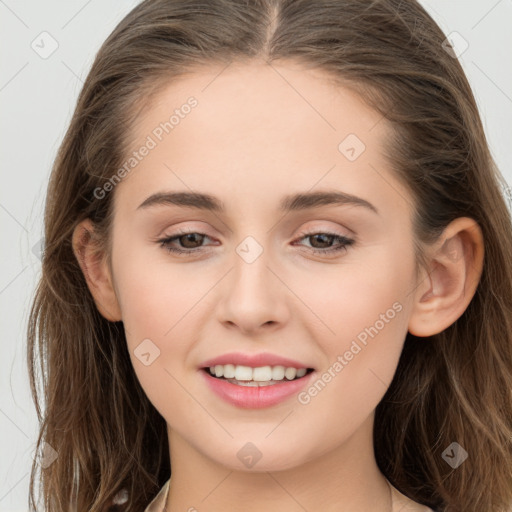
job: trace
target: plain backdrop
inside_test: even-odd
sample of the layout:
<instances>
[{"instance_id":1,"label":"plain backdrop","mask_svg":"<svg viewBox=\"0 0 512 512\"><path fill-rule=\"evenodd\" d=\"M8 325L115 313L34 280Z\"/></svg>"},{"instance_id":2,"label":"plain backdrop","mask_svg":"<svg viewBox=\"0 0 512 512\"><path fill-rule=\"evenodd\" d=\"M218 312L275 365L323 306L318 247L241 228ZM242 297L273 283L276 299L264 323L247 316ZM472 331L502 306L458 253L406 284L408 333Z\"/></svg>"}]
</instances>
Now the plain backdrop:
<instances>
[{"instance_id":1,"label":"plain backdrop","mask_svg":"<svg viewBox=\"0 0 512 512\"><path fill-rule=\"evenodd\" d=\"M77 96L97 50L116 25L138 2L133 0L50 0L44 1L0 0L0 43L3 51L0 69L0 99L2 111L0 126L1 177L0 196L0 225L1 229L0 280L1 341L0 376L0 512L23 512L28 510L29 472L38 432L35 410L31 399L26 366L26 323L34 289L40 274L39 245L42 235L42 215L47 184L51 166L74 109ZM476 96L492 153L508 183L512 185L512 69L510 65L512 8L512 0L421 0L424 6L454 43L459 52L469 45L459 57Z\"/></svg>"}]
</instances>

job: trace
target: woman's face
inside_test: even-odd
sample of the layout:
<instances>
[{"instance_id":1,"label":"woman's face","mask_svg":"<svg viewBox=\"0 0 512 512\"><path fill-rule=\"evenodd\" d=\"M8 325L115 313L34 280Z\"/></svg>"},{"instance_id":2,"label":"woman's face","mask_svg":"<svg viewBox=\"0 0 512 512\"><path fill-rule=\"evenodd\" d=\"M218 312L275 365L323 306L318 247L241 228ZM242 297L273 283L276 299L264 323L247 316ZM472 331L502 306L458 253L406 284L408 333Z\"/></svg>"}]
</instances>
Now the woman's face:
<instances>
[{"instance_id":1,"label":"woman's face","mask_svg":"<svg viewBox=\"0 0 512 512\"><path fill-rule=\"evenodd\" d=\"M369 452L374 411L393 378L407 330L414 288L415 268L411 222L412 201L383 158L384 138L388 129L385 121L348 90L330 85L321 74L292 65L251 64L199 70L171 85L157 96L134 129L136 139L120 183L113 188L115 207L112 258L113 280L135 372L150 401L167 421L172 449L187 451L231 468L251 469L250 455L257 471L292 468L321 455L343 451L348 458ZM269 368L255 372L259 378L278 377L281 365L315 370L296 381L260 387L237 385L208 376L204 368L228 353L220 363ZM209 199L187 199L185 194L209 195ZM167 247L189 251L178 255ZM177 237L182 230L195 235ZM235 369L243 380L244 368Z\"/></svg>"}]
</instances>

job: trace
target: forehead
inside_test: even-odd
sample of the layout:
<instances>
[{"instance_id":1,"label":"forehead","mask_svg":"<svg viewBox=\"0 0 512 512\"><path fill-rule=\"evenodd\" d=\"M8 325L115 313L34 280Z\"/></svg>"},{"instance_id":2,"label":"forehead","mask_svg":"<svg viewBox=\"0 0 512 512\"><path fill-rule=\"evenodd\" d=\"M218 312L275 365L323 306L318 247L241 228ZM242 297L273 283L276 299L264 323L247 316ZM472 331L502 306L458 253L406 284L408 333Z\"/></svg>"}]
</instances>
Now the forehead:
<instances>
[{"instance_id":1,"label":"forehead","mask_svg":"<svg viewBox=\"0 0 512 512\"><path fill-rule=\"evenodd\" d=\"M382 176L386 171L382 151L388 127L380 115L363 102L355 92L334 83L329 75L319 70L309 70L295 63L269 64L259 63L235 64L200 68L168 84L157 93L132 129L135 136L134 150L149 143L152 147L122 182L132 182L131 192L139 198L154 192L157 183L168 189L208 190L218 196L231 197L242 196L262 200L274 191L287 192L309 190L316 186L323 188L335 187L349 193L364 195L381 192L386 182Z\"/></svg>"},{"instance_id":2,"label":"forehead","mask_svg":"<svg viewBox=\"0 0 512 512\"><path fill-rule=\"evenodd\" d=\"M203 128L216 129L211 135L216 140L229 129L229 140L240 141L249 133L275 138L278 134L274 129L279 129L284 137L295 136L300 139L300 133L315 132L322 136L334 135L336 141L347 129L363 137L366 132L372 132L383 117L365 104L355 92L334 82L332 75L318 69L307 69L295 62L272 64L257 61L249 63L236 63L199 67L171 81L154 95L150 104L140 117L135 131L140 135L149 132L162 121L168 120L173 113L185 107L188 99L194 96L199 108L193 108L193 118L198 118Z\"/></svg>"}]
</instances>

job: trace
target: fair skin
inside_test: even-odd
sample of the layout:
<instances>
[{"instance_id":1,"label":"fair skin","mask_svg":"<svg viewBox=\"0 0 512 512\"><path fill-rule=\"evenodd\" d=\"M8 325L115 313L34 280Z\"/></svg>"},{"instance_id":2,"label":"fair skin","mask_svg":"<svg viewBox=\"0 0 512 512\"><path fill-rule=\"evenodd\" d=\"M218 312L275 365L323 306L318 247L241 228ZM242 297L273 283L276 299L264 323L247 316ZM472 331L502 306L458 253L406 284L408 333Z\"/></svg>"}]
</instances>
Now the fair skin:
<instances>
[{"instance_id":1,"label":"fair skin","mask_svg":"<svg viewBox=\"0 0 512 512\"><path fill-rule=\"evenodd\" d=\"M123 320L133 368L149 399L167 422L172 472L167 512L197 509L202 511L243 510L386 512L392 511L388 483L376 465L372 440L374 410L392 381L407 332L426 337L441 332L461 316L474 294L482 268L483 246L481 231L472 219L460 218L450 224L437 243L428 248L430 266L416 280L412 225L412 199L381 154L388 125L352 92L323 80L320 71L306 71L291 63L270 66L257 63L202 69L173 83L159 93L133 129L136 150L159 124L192 95L199 102L114 189L115 212L112 231L112 265L94 257L92 239L82 236L94 228L88 219L76 227L72 244L100 313L111 321ZM308 363L320 377L367 327L372 326L396 302L402 307L351 361L308 404L300 404L296 395L277 405L260 409L238 408L212 393L199 374L200 362L233 351L248 353L268 352ZM291 193L335 190L363 198L378 211L355 204L321 206L282 214L278 209L281 199ZM166 204L137 208L150 195L166 191L198 192L213 195L226 205L223 213ZM178 239L171 246L196 251L193 255L178 256L162 248L157 240L175 235L180 227L206 236L190 240ZM337 149L348 134L355 134L367 148L352 162ZM133 352L147 338L160 349L160 356L146 367ZM235 250L250 235L264 250L250 265ZM356 241L344 251L319 253L340 245L303 234L333 233ZM247 442L252 442L263 456L252 468L246 468L236 455ZM393 511L419 511L425 508L394 492Z\"/></svg>"}]
</instances>

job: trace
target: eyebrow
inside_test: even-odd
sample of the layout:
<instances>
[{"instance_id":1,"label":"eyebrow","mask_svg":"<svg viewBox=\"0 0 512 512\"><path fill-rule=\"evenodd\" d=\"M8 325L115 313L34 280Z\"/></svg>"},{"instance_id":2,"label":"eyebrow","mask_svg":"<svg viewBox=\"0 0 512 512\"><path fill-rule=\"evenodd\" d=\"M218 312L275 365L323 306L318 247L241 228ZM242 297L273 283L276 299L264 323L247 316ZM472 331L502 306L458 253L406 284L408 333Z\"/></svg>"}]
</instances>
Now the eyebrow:
<instances>
[{"instance_id":1,"label":"eyebrow","mask_svg":"<svg viewBox=\"0 0 512 512\"><path fill-rule=\"evenodd\" d=\"M318 191L293 194L283 197L278 208L282 212L288 212L305 210L325 206L329 206L350 205L363 207L379 214L378 210L374 205L362 198L346 193L338 191ZM226 210L224 203L220 200L212 195L196 192L158 192L150 196L146 199L138 206L137 210L162 205L171 205L209 211L216 213L224 213Z\"/></svg>"}]
</instances>

